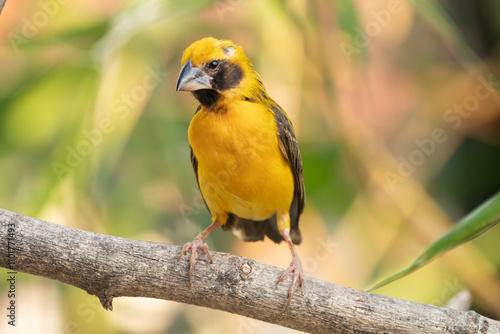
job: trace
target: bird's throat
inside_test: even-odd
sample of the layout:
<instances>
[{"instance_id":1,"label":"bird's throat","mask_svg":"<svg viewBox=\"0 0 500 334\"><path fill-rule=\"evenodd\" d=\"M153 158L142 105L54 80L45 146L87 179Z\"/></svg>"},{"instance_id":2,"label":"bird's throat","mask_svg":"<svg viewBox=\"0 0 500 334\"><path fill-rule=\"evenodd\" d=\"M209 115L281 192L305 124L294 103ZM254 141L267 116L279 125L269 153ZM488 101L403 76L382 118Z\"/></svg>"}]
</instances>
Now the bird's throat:
<instances>
[{"instance_id":1,"label":"bird's throat","mask_svg":"<svg viewBox=\"0 0 500 334\"><path fill-rule=\"evenodd\" d=\"M193 96L199 101L202 106L209 108L213 107L217 102L220 99L221 95L217 91L210 89L200 89L202 90L197 90L192 92Z\"/></svg>"}]
</instances>

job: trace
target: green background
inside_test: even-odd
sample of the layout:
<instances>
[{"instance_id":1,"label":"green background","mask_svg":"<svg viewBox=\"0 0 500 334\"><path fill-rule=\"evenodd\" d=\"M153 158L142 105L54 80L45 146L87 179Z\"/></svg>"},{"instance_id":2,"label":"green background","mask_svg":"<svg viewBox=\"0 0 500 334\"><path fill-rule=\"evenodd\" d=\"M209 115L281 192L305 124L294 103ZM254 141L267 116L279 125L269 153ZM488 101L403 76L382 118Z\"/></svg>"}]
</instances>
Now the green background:
<instances>
[{"instance_id":1,"label":"green background","mask_svg":"<svg viewBox=\"0 0 500 334\"><path fill-rule=\"evenodd\" d=\"M261 76L269 94L289 113L295 127L303 158L307 203L301 222L304 243L297 248L307 275L341 285L362 289L408 265L422 250L452 227L454 223L500 189L500 126L499 27L500 4L487 1L302 1L229 0L225 1L47 1L24 3L8 0L0 19L0 207L59 224L116 236L182 245L210 224L210 217L199 194L190 163L187 129L198 103L189 93L174 92L183 50L193 42L207 36L231 40L242 46ZM171 302L137 298L116 298L113 312L102 310L97 299L76 288L43 278L18 274L19 324L14 333L34 332L55 333L287 333L293 331L230 314ZM471 291L474 309L492 318L500 319L500 230L497 226L476 240L454 250L415 273L375 292L395 297L444 306L461 288ZM290 262L288 247L270 242L243 243L230 233L216 231L206 240L212 250L235 253L283 268ZM0 270L0 309L7 305L6 270ZM2 319L0 331L12 330Z\"/></svg>"}]
</instances>

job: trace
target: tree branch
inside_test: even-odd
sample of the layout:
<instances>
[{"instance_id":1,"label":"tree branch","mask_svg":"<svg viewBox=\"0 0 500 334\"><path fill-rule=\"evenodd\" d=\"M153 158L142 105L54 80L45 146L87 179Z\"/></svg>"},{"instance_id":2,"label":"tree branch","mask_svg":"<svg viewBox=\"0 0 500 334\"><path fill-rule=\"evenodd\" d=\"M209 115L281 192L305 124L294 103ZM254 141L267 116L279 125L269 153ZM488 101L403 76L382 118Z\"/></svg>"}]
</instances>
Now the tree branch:
<instances>
[{"instance_id":1,"label":"tree branch","mask_svg":"<svg viewBox=\"0 0 500 334\"><path fill-rule=\"evenodd\" d=\"M0 0L0 16L6 3L6 0Z\"/></svg>"},{"instance_id":2,"label":"tree branch","mask_svg":"<svg viewBox=\"0 0 500 334\"><path fill-rule=\"evenodd\" d=\"M0 209L0 266L12 270L50 278L78 287L99 298L105 309L112 309L112 298L123 296L157 298L202 306L234 313L306 332L327 333L500 333L500 322L482 316L472 311L466 312L387 297L336 285L308 277L305 278L305 295L296 294L287 312L282 312L287 299L289 278L275 289L274 285L282 270L250 259L218 252L211 252L214 263L209 265L206 255L199 253L192 289L188 289L188 264L187 257L177 262L181 247L128 239L84 231L54 224Z\"/></svg>"}]
</instances>

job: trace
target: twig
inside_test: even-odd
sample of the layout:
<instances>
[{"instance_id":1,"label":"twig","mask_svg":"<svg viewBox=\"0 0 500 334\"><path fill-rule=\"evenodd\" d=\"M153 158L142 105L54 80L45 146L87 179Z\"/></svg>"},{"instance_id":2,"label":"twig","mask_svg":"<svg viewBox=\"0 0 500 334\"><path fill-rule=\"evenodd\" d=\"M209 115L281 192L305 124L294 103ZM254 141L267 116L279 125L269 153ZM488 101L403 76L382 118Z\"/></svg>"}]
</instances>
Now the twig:
<instances>
[{"instance_id":1,"label":"twig","mask_svg":"<svg viewBox=\"0 0 500 334\"><path fill-rule=\"evenodd\" d=\"M6 2L6 0L0 0L0 16L2 12Z\"/></svg>"},{"instance_id":2,"label":"twig","mask_svg":"<svg viewBox=\"0 0 500 334\"><path fill-rule=\"evenodd\" d=\"M287 297L288 279L276 289L274 285L281 269L239 256L216 252L212 252L214 264L209 264L205 255L200 254L193 280L193 287L188 289L188 260L177 261L181 247L128 239L84 231L54 224L0 209L0 266L14 270L58 280L82 289L99 298L105 309L112 309L112 299L121 296L157 298L202 306L234 313L307 332L324 333L500 333L500 322L482 316L472 311L466 312L387 297L336 285L308 277L305 278L305 293L296 295L286 313L282 313Z\"/></svg>"}]
</instances>

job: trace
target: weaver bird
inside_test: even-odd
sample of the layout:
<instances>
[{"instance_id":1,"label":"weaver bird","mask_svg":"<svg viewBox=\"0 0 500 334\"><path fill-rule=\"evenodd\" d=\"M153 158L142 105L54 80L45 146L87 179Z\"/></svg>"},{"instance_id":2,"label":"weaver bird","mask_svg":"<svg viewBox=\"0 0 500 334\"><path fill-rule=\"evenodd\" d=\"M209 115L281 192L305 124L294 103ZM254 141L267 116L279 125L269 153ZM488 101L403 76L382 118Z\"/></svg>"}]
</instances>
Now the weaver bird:
<instances>
[{"instance_id":1,"label":"weaver bird","mask_svg":"<svg viewBox=\"0 0 500 334\"><path fill-rule=\"evenodd\" d=\"M209 37L195 42L184 51L181 63L182 67L177 83L176 91L190 91L200 104L189 126L188 135L191 151L191 160L197 182L205 202L212 216L212 224L182 248L179 260L186 251L191 250L189 277L189 287L198 249L207 253L211 263L212 259L204 239L219 226L224 230L231 230L245 241L263 240L265 235L278 244L285 240L293 256L290 265L278 279L276 285L291 273L292 280L285 309L289 306L298 282L303 293L303 274L301 262L293 244L301 243L301 233L298 225L300 216L304 209L305 197L301 156L291 122L284 110L268 95L260 78L241 47L228 40L219 40Z\"/></svg>"}]
</instances>

